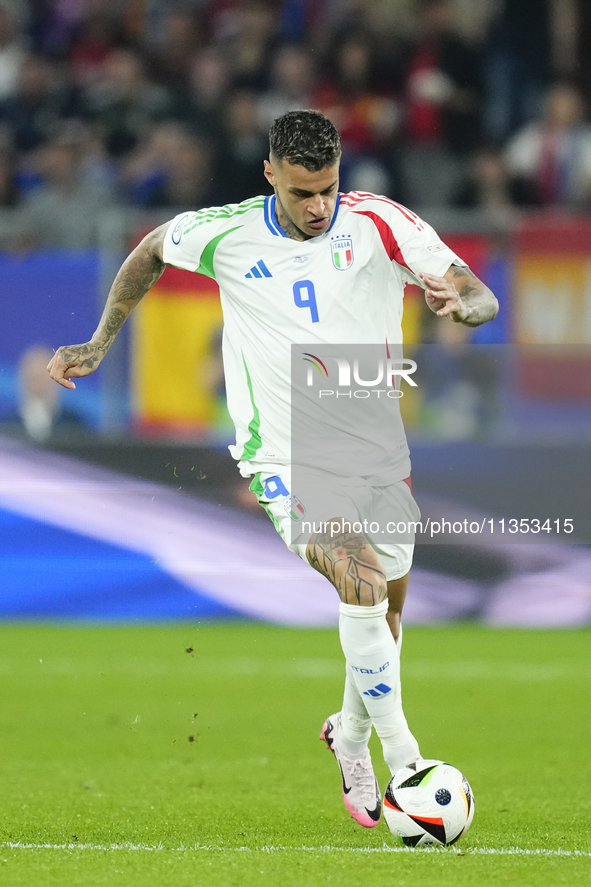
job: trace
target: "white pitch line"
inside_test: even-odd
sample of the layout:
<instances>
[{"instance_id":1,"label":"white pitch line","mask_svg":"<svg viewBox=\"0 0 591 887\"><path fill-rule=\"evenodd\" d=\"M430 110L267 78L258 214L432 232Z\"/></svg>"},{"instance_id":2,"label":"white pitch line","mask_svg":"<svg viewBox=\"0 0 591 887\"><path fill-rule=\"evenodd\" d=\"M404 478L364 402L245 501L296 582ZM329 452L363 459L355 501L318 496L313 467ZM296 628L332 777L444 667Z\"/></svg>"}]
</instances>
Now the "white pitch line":
<instances>
[{"instance_id":1,"label":"white pitch line","mask_svg":"<svg viewBox=\"0 0 591 887\"><path fill-rule=\"evenodd\" d=\"M186 658L182 663L157 664L152 661L123 658L93 658L80 661L74 658L56 656L16 663L7 658L0 658L0 676L21 677L37 676L54 677L88 677L101 678L118 676L150 678L195 677L228 675L255 676L276 675L299 678L341 678L344 672L344 659L304 658L263 662L253 657L244 657L226 660L220 663ZM582 665L527 663L511 661L499 664L482 660L470 660L452 663L441 663L423 660L404 664L404 676L409 679L484 680L527 682L545 682L551 680L566 679L591 680L591 667Z\"/></svg>"},{"instance_id":2,"label":"white pitch line","mask_svg":"<svg viewBox=\"0 0 591 887\"><path fill-rule=\"evenodd\" d=\"M105 852L120 851L179 852L216 852L279 853L292 852L319 853L437 853L445 852L449 854L472 855L487 855L540 857L591 858L591 851L541 848L521 848L517 847L499 848L476 847L451 849L432 847L416 848L384 845L380 847L333 847L329 845L311 846L293 846L272 845L257 847L230 847L218 845L182 845L175 847L167 847L162 844L155 845L127 843L119 844L93 844L80 842L63 844L12 842L0 842L0 849L41 850L85 850Z\"/></svg>"}]
</instances>

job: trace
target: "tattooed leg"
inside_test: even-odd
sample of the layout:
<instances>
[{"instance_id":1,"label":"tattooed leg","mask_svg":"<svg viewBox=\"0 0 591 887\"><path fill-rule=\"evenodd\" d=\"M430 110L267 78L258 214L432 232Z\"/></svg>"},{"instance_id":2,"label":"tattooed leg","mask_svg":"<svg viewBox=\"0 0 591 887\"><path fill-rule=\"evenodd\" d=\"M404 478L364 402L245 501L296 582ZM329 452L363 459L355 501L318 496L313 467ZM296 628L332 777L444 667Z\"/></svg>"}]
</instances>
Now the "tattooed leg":
<instances>
[{"instance_id":1,"label":"tattooed leg","mask_svg":"<svg viewBox=\"0 0 591 887\"><path fill-rule=\"evenodd\" d=\"M387 598L387 585L384 569L377 555L367 538L361 533L348 532L347 528L351 523L341 518L336 518L326 524L333 527L340 526L335 535L328 533L316 534L309 542L307 548L307 558L311 566L327 578L335 587L343 603L362 606L375 606Z\"/></svg>"},{"instance_id":2,"label":"tattooed leg","mask_svg":"<svg viewBox=\"0 0 591 887\"><path fill-rule=\"evenodd\" d=\"M340 594L339 621L339 636L346 663L346 683L340 717L340 740L349 755L358 756L366 750L372 724L380 738L386 763L392 773L419 757L419 748L407 725L401 702L399 649L387 618L389 604L393 606L393 615L398 618L403 601L406 577L388 587L383 566L364 534L347 532L348 522L338 517L332 522L335 528L340 525L336 534L318 534L311 539L307 548L307 556L311 565L330 580ZM401 631L396 617L394 628Z\"/></svg>"}]
</instances>

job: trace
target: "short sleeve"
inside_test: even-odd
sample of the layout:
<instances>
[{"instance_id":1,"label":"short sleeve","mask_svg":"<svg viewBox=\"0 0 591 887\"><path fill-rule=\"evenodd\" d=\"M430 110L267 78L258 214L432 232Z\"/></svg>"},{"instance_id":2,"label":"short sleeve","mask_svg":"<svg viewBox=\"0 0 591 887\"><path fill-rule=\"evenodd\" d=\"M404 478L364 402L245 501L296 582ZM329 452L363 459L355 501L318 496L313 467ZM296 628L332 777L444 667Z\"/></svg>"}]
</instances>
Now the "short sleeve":
<instances>
[{"instance_id":1,"label":"short sleeve","mask_svg":"<svg viewBox=\"0 0 591 887\"><path fill-rule=\"evenodd\" d=\"M400 251L403 268L403 274L409 283L425 286L418 276L420 272L444 276L452 264L466 266L465 262L443 242L433 228L417 217L417 225L402 245Z\"/></svg>"},{"instance_id":2,"label":"short sleeve","mask_svg":"<svg viewBox=\"0 0 591 887\"><path fill-rule=\"evenodd\" d=\"M433 228L410 210L385 198L373 197L358 204L353 211L370 219L375 226L390 260L401 266L403 278L409 283L424 286L418 275L422 272L443 276L452 264L467 265L440 238Z\"/></svg>"},{"instance_id":3,"label":"short sleeve","mask_svg":"<svg viewBox=\"0 0 591 887\"><path fill-rule=\"evenodd\" d=\"M199 264L204 245L203 241L202 226L197 226L199 212L189 212L178 215L170 222L164 239L163 250L163 259L166 264L187 270L195 271Z\"/></svg>"},{"instance_id":4,"label":"short sleeve","mask_svg":"<svg viewBox=\"0 0 591 887\"><path fill-rule=\"evenodd\" d=\"M189 212L178 215L170 222L164 239L163 250L163 260L165 264L202 274L215 280L214 261L215 250L222 239L242 225L236 223L231 214L232 206L227 207L205 209L197 212Z\"/></svg>"}]
</instances>

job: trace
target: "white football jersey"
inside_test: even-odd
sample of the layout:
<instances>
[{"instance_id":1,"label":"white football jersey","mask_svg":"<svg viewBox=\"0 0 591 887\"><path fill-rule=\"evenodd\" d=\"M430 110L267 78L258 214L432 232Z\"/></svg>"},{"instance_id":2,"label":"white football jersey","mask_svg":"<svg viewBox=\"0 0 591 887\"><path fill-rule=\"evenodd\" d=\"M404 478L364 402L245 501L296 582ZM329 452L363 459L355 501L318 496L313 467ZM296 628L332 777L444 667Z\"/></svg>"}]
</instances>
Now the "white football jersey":
<instances>
[{"instance_id":1,"label":"white football jersey","mask_svg":"<svg viewBox=\"0 0 591 887\"><path fill-rule=\"evenodd\" d=\"M165 264L207 275L219 284L224 319L223 352L228 408L236 428L236 444L229 448L245 477L291 461L291 345L402 343L403 290L407 283L423 285L417 275L423 271L443 276L452 263L465 264L443 243L432 228L406 208L384 197L354 191L339 196L330 228L323 234L305 241L290 240L276 221L274 196L252 198L241 203L181 214L172 220L165 238L163 256ZM401 422L401 440L381 467L373 465L373 472L385 471L396 481L410 475L410 462Z\"/></svg>"}]
</instances>

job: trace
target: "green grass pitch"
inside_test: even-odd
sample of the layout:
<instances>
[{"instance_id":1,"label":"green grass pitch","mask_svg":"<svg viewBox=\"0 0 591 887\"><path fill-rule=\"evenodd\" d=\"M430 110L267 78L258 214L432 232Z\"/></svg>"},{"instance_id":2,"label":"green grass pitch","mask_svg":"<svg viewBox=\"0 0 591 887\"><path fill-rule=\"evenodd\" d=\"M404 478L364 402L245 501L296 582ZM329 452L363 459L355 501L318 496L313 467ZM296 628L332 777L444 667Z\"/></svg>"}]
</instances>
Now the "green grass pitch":
<instances>
[{"instance_id":1,"label":"green grass pitch","mask_svg":"<svg viewBox=\"0 0 591 887\"><path fill-rule=\"evenodd\" d=\"M499 885L591 885L591 631L495 631L469 625L443 628L406 628L403 652L403 686L406 714L426 756L447 759L468 775L476 797L476 814L470 834L451 850L409 850L398 847L383 821L377 829L363 830L350 819L341 802L338 767L317 738L324 717L340 707L343 665L336 631L282 629L249 624L158 627L50 627L14 625L0 626L0 884L4 887L114 887L184 887L190 885L309 885L451 887ZM382 790L388 777L374 741L374 759Z\"/></svg>"}]
</instances>

